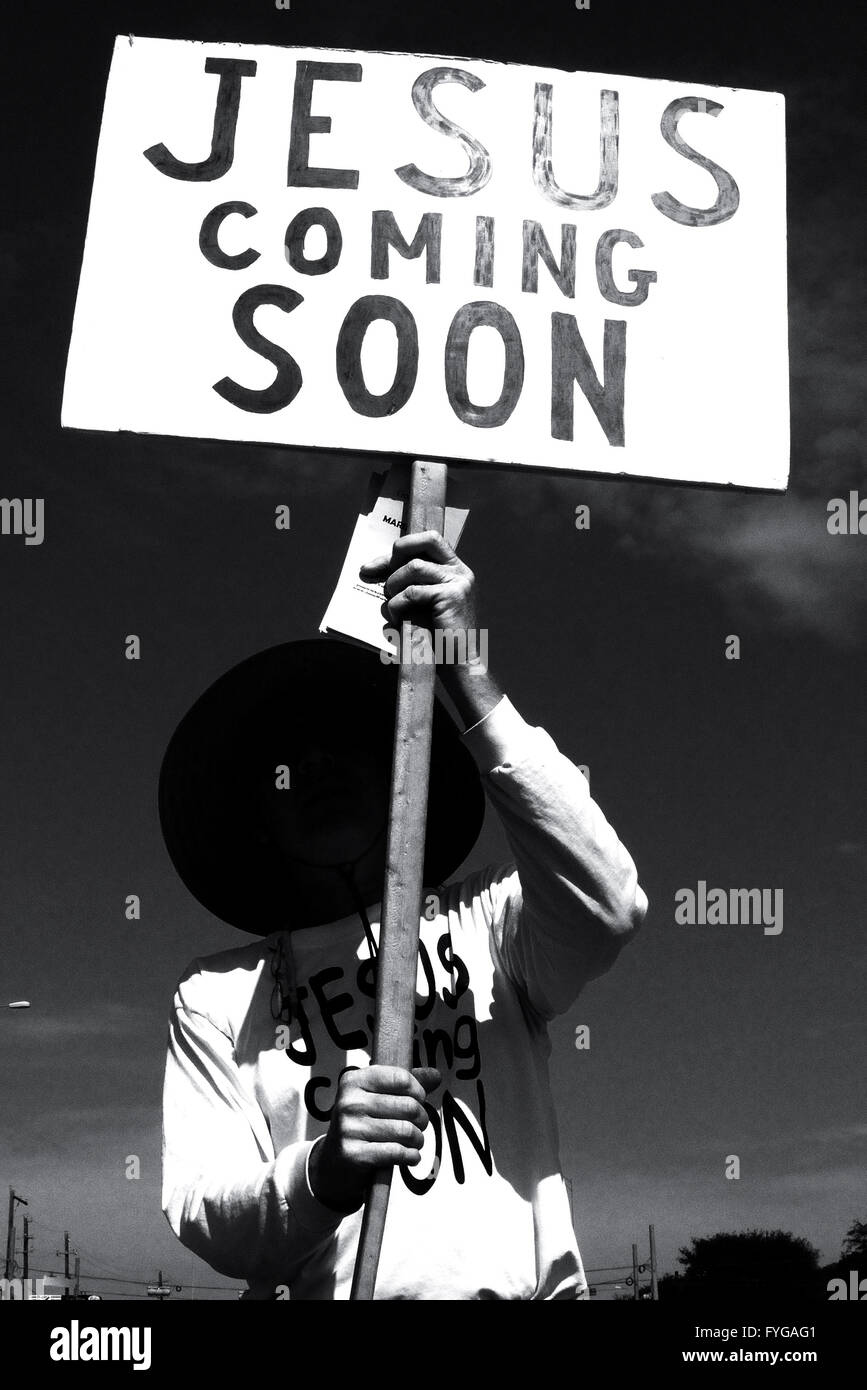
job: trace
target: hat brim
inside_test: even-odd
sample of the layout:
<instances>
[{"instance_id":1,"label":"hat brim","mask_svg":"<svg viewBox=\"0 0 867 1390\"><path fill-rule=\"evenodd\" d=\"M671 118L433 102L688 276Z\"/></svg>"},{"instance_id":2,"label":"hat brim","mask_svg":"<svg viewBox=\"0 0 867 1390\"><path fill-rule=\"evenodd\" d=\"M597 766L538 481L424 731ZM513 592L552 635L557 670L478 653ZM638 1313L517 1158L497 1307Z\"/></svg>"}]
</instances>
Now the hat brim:
<instances>
[{"instance_id":1,"label":"hat brim","mask_svg":"<svg viewBox=\"0 0 867 1390\"><path fill-rule=\"evenodd\" d=\"M287 728L302 747L305 733L354 729L369 747L381 748L384 762L390 769L397 680L397 666L382 663L377 654L335 639L321 638L278 645L252 656L220 677L195 703L176 728L163 759L158 794L161 827L169 854L181 880L202 905L222 920L250 934L265 935L274 930L316 925L327 919L293 899L286 861L260 836L250 797L249 763L251 748L285 735ZM484 819L484 794L475 764L444 704L435 700L424 868L424 884L434 887L445 882L472 849Z\"/></svg>"}]
</instances>

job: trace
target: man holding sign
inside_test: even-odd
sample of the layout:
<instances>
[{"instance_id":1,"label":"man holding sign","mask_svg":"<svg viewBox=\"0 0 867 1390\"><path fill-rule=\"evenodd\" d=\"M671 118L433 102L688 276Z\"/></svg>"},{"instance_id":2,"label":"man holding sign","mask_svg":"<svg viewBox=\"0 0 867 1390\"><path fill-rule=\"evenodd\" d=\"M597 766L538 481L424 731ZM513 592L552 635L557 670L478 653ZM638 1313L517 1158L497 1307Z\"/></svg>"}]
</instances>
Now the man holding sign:
<instances>
[{"instance_id":1,"label":"man holding sign","mask_svg":"<svg viewBox=\"0 0 867 1390\"><path fill-rule=\"evenodd\" d=\"M161 815L169 850L184 880L209 908L265 940L193 963L178 987L172 1016L164 1098L164 1210L179 1239L223 1273L248 1280L250 1298L347 1299L366 1189L382 1164L398 1165L379 1266L377 1298L394 1300L575 1299L587 1293L559 1163L557 1129L547 1074L548 1020L568 1009L586 982L607 970L646 914L647 902L630 857L592 799L585 779L543 730L529 726L478 663L442 665L439 674L467 728L461 738L441 707L435 717L425 876L439 891L427 895L421 928L412 1070L369 1065L388 800L391 710L383 694L394 673L374 656L332 641L273 648L227 674L190 711L169 745L161 781ZM363 576L385 581L384 616L397 626L406 617L450 633L477 631L474 576L439 535L407 534ZM442 887L468 853L481 823L478 774L507 834L514 860Z\"/></svg>"},{"instance_id":2,"label":"man holding sign","mask_svg":"<svg viewBox=\"0 0 867 1390\"><path fill-rule=\"evenodd\" d=\"M424 497L389 559L365 574L386 580L386 618L452 635L476 631L472 576L435 530L444 514L444 459L782 490L789 467L783 99L775 93L410 54L198 44L122 36L114 49L64 392L64 425L404 455ZM164 832L181 877L208 908L265 941L193 965L177 993L166 1081L164 1207L179 1237L221 1271L248 1279L253 1297L346 1298L358 1249L357 1296L385 1299L576 1298L587 1289L565 1199L547 1071L547 1021L570 1006L585 983L608 968L647 910L632 861L590 797L587 781L541 729L528 726L475 658L439 667L466 730L461 738L442 708L434 716L427 836L423 833L433 671L399 672L395 720L394 669L339 643L274 647L223 677L182 721L166 757L160 793ZM471 849L481 822L480 778L505 827L514 860L444 887ZM422 848L428 885L415 968L415 928ZM380 1250L390 1167L398 1171Z\"/></svg>"}]
</instances>

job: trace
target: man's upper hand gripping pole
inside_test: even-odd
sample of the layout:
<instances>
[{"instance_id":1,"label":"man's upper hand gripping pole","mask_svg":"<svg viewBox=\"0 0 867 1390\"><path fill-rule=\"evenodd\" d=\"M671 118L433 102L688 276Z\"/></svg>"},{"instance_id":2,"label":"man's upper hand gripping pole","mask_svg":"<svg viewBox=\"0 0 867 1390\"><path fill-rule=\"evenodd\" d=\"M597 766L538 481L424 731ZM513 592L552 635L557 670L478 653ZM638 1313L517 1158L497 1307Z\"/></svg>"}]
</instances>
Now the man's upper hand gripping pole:
<instances>
[{"instance_id":1,"label":"man's upper hand gripping pole","mask_svg":"<svg viewBox=\"0 0 867 1390\"><path fill-rule=\"evenodd\" d=\"M395 542L390 556L381 556L361 567L360 577L370 582L384 582L385 601L382 607L383 617L399 631L402 622L409 619L434 631L439 630L453 639L446 648L454 659L440 663L438 673L467 727L481 720L502 698L502 692L480 657L481 644L477 616L477 588L474 573L456 554L444 537L435 531L422 531L403 536Z\"/></svg>"}]
</instances>

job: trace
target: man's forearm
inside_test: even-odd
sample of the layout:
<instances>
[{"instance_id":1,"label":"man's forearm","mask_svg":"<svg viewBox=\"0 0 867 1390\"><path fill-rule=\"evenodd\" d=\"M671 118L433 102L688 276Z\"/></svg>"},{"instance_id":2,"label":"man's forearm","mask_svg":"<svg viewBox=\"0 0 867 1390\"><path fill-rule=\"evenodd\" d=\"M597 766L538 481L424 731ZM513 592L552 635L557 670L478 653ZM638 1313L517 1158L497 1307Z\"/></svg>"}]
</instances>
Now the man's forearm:
<instances>
[{"instance_id":1,"label":"man's forearm","mask_svg":"<svg viewBox=\"0 0 867 1390\"><path fill-rule=\"evenodd\" d=\"M638 882L634 863L591 796L586 778L543 729L527 724L506 696L463 736L484 778L485 790L500 819L514 857L514 869L499 876L490 904L494 936L504 968L542 1017L551 1018L569 1007L585 983L609 968L622 946L638 927L647 910L647 899Z\"/></svg>"},{"instance_id":2,"label":"man's forearm","mask_svg":"<svg viewBox=\"0 0 867 1390\"><path fill-rule=\"evenodd\" d=\"M504 693L497 682L479 661L464 663L441 663L436 670L447 693L453 702L467 729L478 723L499 703Z\"/></svg>"}]
</instances>

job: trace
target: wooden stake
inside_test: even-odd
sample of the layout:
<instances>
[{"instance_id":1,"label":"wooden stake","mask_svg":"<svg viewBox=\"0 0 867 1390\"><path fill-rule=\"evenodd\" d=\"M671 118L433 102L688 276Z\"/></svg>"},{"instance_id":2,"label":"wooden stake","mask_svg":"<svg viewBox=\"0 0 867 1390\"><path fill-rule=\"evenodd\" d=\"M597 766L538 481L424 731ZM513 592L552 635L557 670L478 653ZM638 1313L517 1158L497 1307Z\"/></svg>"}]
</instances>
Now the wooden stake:
<instances>
[{"instance_id":1,"label":"wooden stake","mask_svg":"<svg viewBox=\"0 0 867 1390\"><path fill-rule=\"evenodd\" d=\"M411 1069L431 738L436 668L434 662L412 664L413 623L404 620L401 625L401 663L399 667L382 925L377 960L376 1014L373 1053L373 1063ZM350 1300L373 1300L391 1183L392 1167L377 1171L366 1200ZM412 466L409 497L404 513L403 535L429 529L442 533L448 468L442 463L415 461Z\"/></svg>"}]
</instances>

